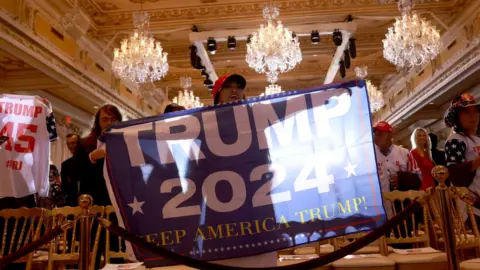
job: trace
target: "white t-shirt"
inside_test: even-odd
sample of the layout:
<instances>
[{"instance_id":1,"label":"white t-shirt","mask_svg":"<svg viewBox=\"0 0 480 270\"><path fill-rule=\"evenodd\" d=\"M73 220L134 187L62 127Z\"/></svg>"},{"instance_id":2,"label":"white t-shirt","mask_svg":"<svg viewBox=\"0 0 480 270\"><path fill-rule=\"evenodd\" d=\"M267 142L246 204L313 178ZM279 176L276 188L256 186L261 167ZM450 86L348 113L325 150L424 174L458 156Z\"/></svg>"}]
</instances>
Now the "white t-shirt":
<instances>
[{"instance_id":1,"label":"white t-shirt","mask_svg":"<svg viewBox=\"0 0 480 270\"><path fill-rule=\"evenodd\" d=\"M396 173L400 171L416 173L421 177L421 172L416 161L409 151L401 146L393 145L389 149L386 154L382 153L377 145L375 145L377 168L380 180L381 190L383 192L390 192L390 178ZM394 215L391 202L385 200L384 205L386 212L388 218L392 218Z\"/></svg>"},{"instance_id":2,"label":"white t-shirt","mask_svg":"<svg viewBox=\"0 0 480 270\"><path fill-rule=\"evenodd\" d=\"M49 176L50 142L57 138L54 118L50 108L45 105L39 97L35 96L11 95L2 94L0 97L0 136L7 136L10 138L1 146L0 153L0 192L0 197L13 197L20 198L37 193L43 197L48 196L49 186Z\"/></svg>"},{"instance_id":3,"label":"white t-shirt","mask_svg":"<svg viewBox=\"0 0 480 270\"><path fill-rule=\"evenodd\" d=\"M382 192L390 192L390 179L392 175L400 171L415 173L419 174L421 177L421 172L415 159L408 150L400 146L392 145L387 154L387 155L381 152L379 147L375 145L376 156L377 162L377 167L380 179L381 189Z\"/></svg>"},{"instance_id":4,"label":"white t-shirt","mask_svg":"<svg viewBox=\"0 0 480 270\"><path fill-rule=\"evenodd\" d=\"M447 162L447 166L464 163L473 160L480 155L480 137L476 136L472 136L468 137L457 133L453 133L447 140L445 146L445 153ZM480 167L476 171L475 176L472 182L468 188L471 192L472 191L478 195L480 195ZM461 208L462 206L463 218L466 219L467 218L466 205L462 203ZM480 209L474 208L475 215L480 216Z\"/></svg>"}]
</instances>

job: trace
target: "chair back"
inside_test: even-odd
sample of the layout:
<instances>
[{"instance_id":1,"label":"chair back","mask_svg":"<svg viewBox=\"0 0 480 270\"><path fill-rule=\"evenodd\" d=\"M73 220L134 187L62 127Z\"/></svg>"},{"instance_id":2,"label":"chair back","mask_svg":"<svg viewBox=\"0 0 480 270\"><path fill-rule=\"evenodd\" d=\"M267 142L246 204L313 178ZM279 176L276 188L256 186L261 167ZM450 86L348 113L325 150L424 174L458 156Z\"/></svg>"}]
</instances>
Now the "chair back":
<instances>
[{"instance_id":1,"label":"chair back","mask_svg":"<svg viewBox=\"0 0 480 270\"><path fill-rule=\"evenodd\" d=\"M111 258L122 258L126 260L128 260L128 253L124 251L123 252L125 246L125 242L122 238L114 236L108 231L110 230L106 230L106 263L110 263ZM110 221L112 221L116 215L114 206L109 205L111 206L106 206L105 210L105 214L106 218ZM113 246L115 250L112 250ZM115 243L112 242L115 241Z\"/></svg>"},{"instance_id":2,"label":"chair back","mask_svg":"<svg viewBox=\"0 0 480 270\"><path fill-rule=\"evenodd\" d=\"M47 210L36 208L28 208L22 207L17 209L6 209L0 211L0 230L2 233L2 239L0 245L0 258L8 255L36 240L40 237L43 220ZM27 269L31 268L33 256L33 252L15 262L27 262Z\"/></svg>"},{"instance_id":3,"label":"chair back","mask_svg":"<svg viewBox=\"0 0 480 270\"><path fill-rule=\"evenodd\" d=\"M475 215L472 206L463 199L462 194L470 193L467 188L459 187L449 187L447 193L449 198L446 202L450 204L451 213L443 213L441 206L438 192L434 192L429 201L428 204L431 210L432 218L431 218L433 226L437 229L433 235L438 243L444 243L444 235L445 231L443 227L442 219L444 214L452 215L454 234L455 232L456 245L456 249L462 250L470 249L474 249L477 255L480 255L480 236L476 221Z\"/></svg>"},{"instance_id":4,"label":"chair back","mask_svg":"<svg viewBox=\"0 0 480 270\"><path fill-rule=\"evenodd\" d=\"M55 208L52 210L53 226L64 224L67 221L74 221L72 228L66 230L52 241L50 246L48 268L50 270L54 269L54 264L58 263L63 264L77 263L79 259L79 249L80 245L79 241L80 237L80 222L79 218L82 216L83 212L82 208L78 207L68 207ZM101 233L101 227L98 221L96 221L93 217L89 217L90 225L89 230L93 245L90 256L90 269L94 270L95 264L96 254L98 251L99 240ZM95 216L102 217L104 216L104 207L94 205L89 208L90 213Z\"/></svg>"},{"instance_id":5,"label":"chair back","mask_svg":"<svg viewBox=\"0 0 480 270\"><path fill-rule=\"evenodd\" d=\"M421 245L428 248L430 245L429 231L428 214L428 208L423 207L421 211L414 213L408 218L394 228L387 237L386 240L388 244L412 244ZM412 190L408 191L401 191L395 190L390 192L383 192L384 207L386 208L386 211L392 213L394 216L403 210L416 199L423 197L427 194L423 191Z\"/></svg>"}]
</instances>

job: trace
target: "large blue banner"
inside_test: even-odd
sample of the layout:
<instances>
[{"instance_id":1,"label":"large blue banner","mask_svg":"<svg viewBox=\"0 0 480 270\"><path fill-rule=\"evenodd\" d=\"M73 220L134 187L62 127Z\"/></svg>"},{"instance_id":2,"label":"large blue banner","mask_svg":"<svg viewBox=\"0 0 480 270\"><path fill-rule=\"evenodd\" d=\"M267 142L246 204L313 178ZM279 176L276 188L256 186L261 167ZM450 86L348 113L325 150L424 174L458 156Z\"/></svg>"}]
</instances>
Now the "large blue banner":
<instances>
[{"instance_id":1,"label":"large blue banner","mask_svg":"<svg viewBox=\"0 0 480 270\"><path fill-rule=\"evenodd\" d=\"M185 255L204 260L216 260L247 256L273 251L337 236L376 228L386 220L376 167L369 104L364 81L356 81L305 91L296 91L244 101L237 103L178 112L116 124L106 136L107 154L105 173L120 225L149 241ZM163 259L147 251L133 247L134 256L150 267L172 264L169 260Z\"/></svg>"}]
</instances>

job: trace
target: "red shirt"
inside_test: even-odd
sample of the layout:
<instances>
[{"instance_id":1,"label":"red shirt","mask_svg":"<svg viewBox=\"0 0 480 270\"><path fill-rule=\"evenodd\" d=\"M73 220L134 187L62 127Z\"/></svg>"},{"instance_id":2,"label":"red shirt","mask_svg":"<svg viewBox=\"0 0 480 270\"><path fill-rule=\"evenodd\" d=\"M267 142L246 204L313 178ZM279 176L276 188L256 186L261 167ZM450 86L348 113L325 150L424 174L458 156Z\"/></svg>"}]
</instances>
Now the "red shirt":
<instances>
[{"instance_id":1,"label":"red shirt","mask_svg":"<svg viewBox=\"0 0 480 270\"><path fill-rule=\"evenodd\" d=\"M420 154L415 148L411 153L415 159L421 171L422 177L422 184L421 189L425 191L426 191L427 188L431 187L435 187L435 182L431 174L431 172L435 165L433 161L429 158L427 154L425 152L423 158Z\"/></svg>"}]
</instances>

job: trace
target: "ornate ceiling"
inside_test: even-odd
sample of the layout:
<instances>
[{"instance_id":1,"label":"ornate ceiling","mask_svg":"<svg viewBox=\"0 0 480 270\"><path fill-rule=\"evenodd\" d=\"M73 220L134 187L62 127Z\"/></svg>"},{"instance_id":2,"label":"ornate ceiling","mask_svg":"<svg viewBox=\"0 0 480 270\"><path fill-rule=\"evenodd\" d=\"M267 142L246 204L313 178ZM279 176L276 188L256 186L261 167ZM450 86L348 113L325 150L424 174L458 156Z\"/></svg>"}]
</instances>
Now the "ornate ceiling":
<instances>
[{"instance_id":1,"label":"ornate ceiling","mask_svg":"<svg viewBox=\"0 0 480 270\"><path fill-rule=\"evenodd\" d=\"M247 1L225 0L77 0L80 7L86 12L92 23L87 35L101 44L110 58L114 47L118 47L121 41L132 29L131 13L142 8L150 12L151 18L150 29L169 55L170 71L165 78L157 83L158 87L168 90L170 99L180 88L179 77L186 75L192 77L195 94L208 104L211 100L209 91L203 84L203 79L200 75L200 71L193 69L190 64L189 52L191 27L195 25L200 32L249 28L257 28L263 21L261 10L268 1L253 0ZM352 60L352 66L347 72L346 80L355 78L354 70L355 66L368 66L369 78L379 86L388 75L396 73L396 68L384 60L382 53L382 40L394 17L399 14L396 4L378 4L377 0L304 0L302 1L274 1L281 7L280 20L288 27L311 24L344 22L348 15L352 15L357 25L357 31L354 35L357 46L357 58ZM300 41L304 59L293 71L280 76L279 84L285 89L300 89L322 84L336 48L329 36L321 36L321 44L311 44L310 37L301 37ZM237 48L233 51L226 48L226 42L217 42L217 53L209 56L218 76L234 72L244 75L247 79L248 95L253 96L262 92L267 84L265 76L256 73L248 67L245 61L245 41L237 41ZM452 21L469 0L425 0L423 4L417 5L416 9L421 12L430 11L447 24ZM64 12L74 6L74 0L47 0L50 5ZM338 72L335 81L342 81ZM424 13L427 18L432 19L430 14Z\"/></svg>"},{"instance_id":2,"label":"ornate ceiling","mask_svg":"<svg viewBox=\"0 0 480 270\"><path fill-rule=\"evenodd\" d=\"M57 81L11 54L5 51L0 49L0 92L5 92L19 94L39 94L40 92L52 95L61 100L66 104L68 104L74 101L76 107L86 114L90 115L95 113L95 105L97 105L80 93L70 90L68 86Z\"/></svg>"}]
</instances>

